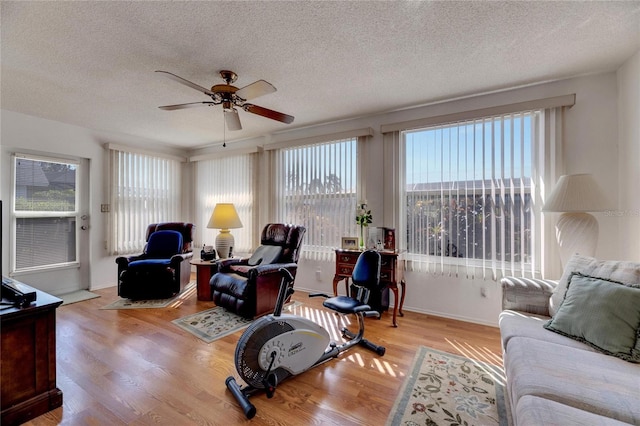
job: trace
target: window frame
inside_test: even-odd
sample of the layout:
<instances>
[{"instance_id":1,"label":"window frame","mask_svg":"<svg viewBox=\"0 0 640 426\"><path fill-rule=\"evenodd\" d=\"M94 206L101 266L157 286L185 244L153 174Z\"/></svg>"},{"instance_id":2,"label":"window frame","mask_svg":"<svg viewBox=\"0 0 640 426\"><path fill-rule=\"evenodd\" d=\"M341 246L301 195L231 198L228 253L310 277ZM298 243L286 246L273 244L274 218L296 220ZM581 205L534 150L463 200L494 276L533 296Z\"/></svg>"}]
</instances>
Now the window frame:
<instances>
[{"instance_id":1,"label":"window frame","mask_svg":"<svg viewBox=\"0 0 640 426\"><path fill-rule=\"evenodd\" d=\"M182 168L181 164L185 158L168 155L158 154L142 150L133 149L113 144L105 144L108 157L110 211L109 215L108 232L106 240L108 255L127 255L140 253L144 250L145 244L146 230L149 224L172 221L181 221ZM122 159L114 159L121 154L127 156L125 163L129 166L127 173L131 174L134 169L131 162L166 162L152 165L155 167L159 166L167 172L174 171L173 175L162 175L166 181L173 184L173 194L170 187L162 189L167 192L166 197L160 198L166 208L162 211L152 208L146 210L143 219L128 220L123 229L118 228L122 225L118 219L123 213L119 212L121 203L128 209L129 204L123 201L143 199L159 200L157 197L119 197L118 186L118 180L121 176L120 171L117 167ZM142 178L148 181L158 181L145 169L146 175ZM128 240L119 241L119 234L135 235ZM138 190L141 182L136 182L132 190ZM131 175L127 175L127 179L132 179ZM139 174L136 178L140 179Z\"/></svg>"},{"instance_id":2,"label":"window frame","mask_svg":"<svg viewBox=\"0 0 640 426\"><path fill-rule=\"evenodd\" d=\"M475 175L465 180L429 180L422 185L433 184L437 188L409 191L410 184L406 183L401 191L402 196L401 214L409 219L408 205L410 201L410 194L422 193L431 195L459 206L461 199L480 196L491 198L491 206L495 206L498 199L506 207L510 205L513 210L514 202L506 203L506 199L521 195L529 195L528 201L520 199L524 208L536 196L532 191L532 168L536 168L534 150L534 146L538 145L540 133L535 127L540 125L540 121L543 111L535 110L509 113L496 116L486 116L457 122L436 124L427 127L402 131L400 135L401 151L405 159L407 154L406 149L411 142L406 137L424 132L442 133L440 140L427 140L426 143L440 144L443 158L456 154L458 163L463 158L475 155L477 150L475 137L478 133L478 124L481 129L480 141L483 158L479 159L482 169L482 179ZM411 230L407 222L402 229L407 258L428 263L436 262L445 265L464 265L474 267L482 267L488 262L506 262L511 270L525 270L531 268L532 257L536 248L534 240L530 238L528 249L518 255L529 253L529 260L515 260L513 253L510 260L505 261L505 234L509 231L514 231L513 218L526 219L514 214L508 230L503 220L496 221L491 211L482 210L486 217L490 216L490 252L484 247L485 257L467 256L469 226L448 225L446 231L457 230L458 234L465 233L465 244L462 248L458 235L447 241L447 246L453 246L458 256L443 254L418 253L412 251L408 239ZM519 176L505 176L505 165L511 165L510 174L514 171L514 151L520 153L520 167L529 162L528 177L523 169ZM460 147L461 141L460 134L466 134L469 130L473 135L471 146L466 146L468 136L464 136L464 148ZM460 171L469 172L469 166L476 174L475 165L468 166L465 159L465 166L456 166L454 171L455 175ZM521 126L519 134L514 133L516 118L523 126L528 119L528 132ZM531 226L535 221L536 212L529 208L530 215L526 221ZM406 182L408 170L407 163L403 162L402 172ZM485 124L490 122L489 131L491 136L489 140L485 140L486 133ZM456 215L449 211L448 220L457 220ZM496 166L495 156L501 157L502 165ZM513 188L518 186L526 190L514 193ZM510 132L505 131L505 122L509 122ZM488 146L493 150L485 155L485 150ZM505 153L511 153L511 159L505 159ZM446 163L439 163L437 167L445 168ZM441 218L445 207L440 206ZM449 135L449 139L442 138L444 133ZM524 179L528 181L528 185L523 184ZM520 181L520 186L512 183ZM507 182L512 182L510 189Z\"/></svg>"},{"instance_id":3,"label":"window frame","mask_svg":"<svg viewBox=\"0 0 640 426\"><path fill-rule=\"evenodd\" d=\"M77 269L80 265L80 235L76 228L81 219L80 206L80 196L82 189L82 182L79 178L81 170L80 161L74 159L55 157L44 155L35 155L16 152L12 154L12 180L10 210L10 275L18 275L24 273L66 269ZM71 165L75 166L74 207L73 211L54 210L50 211L17 210L17 163L20 159L57 164ZM17 228L19 219L36 219L38 218L64 218L73 219L74 228L75 247L74 260L63 262L51 263L27 267L18 268L18 232Z\"/></svg>"},{"instance_id":4,"label":"window frame","mask_svg":"<svg viewBox=\"0 0 640 426\"><path fill-rule=\"evenodd\" d=\"M363 144L366 139L366 135L344 133L333 137L328 136L322 139L316 138L307 140L303 143L299 143L281 146L275 151L276 155L274 182L274 193L276 194L275 209L275 220L289 222L293 219L284 215L288 213L283 210L283 199L286 197L290 199L311 199L310 194L286 194L288 177L282 169L284 165L284 157L287 151L331 145L348 142L353 143L352 158L348 161L353 162L353 182L347 183L350 188L345 188L340 192L317 194L313 196L315 200L322 199L331 199L352 198L353 203L350 213L341 218L337 235L331 236L337 240L324 244L317 244L313 239L313 229L307 229L302 257L307 259L318 260L332 260L336 248L341 248L341 238L346 236L354 237L359 235L355 220L357 204L364 198L363 189L363 173L362 160ZM305 221L298 220L296 224L306 226Z\"/></svg>"}]
</instances>

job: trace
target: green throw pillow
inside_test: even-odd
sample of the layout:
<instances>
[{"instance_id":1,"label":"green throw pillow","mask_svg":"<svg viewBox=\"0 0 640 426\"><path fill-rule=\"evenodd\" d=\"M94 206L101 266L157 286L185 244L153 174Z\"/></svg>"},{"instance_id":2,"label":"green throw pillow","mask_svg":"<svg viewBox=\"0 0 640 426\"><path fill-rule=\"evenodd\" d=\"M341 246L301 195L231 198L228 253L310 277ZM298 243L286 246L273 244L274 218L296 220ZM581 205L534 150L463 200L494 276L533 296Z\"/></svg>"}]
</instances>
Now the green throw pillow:
<instances>
[{"instance_id":1,"label":"green throw pillow","mask_svg":"<svg viewBox=\"0 0 640 426\"><path fill-rule=\"evenodd\" d=\"M553 318L544 325L545 328L589 345L605 354L612 355L631 362L640 362L640 287L595 277L588 276L578 273L573 273L569 278L568 287L563 301Z\"/></svg>"}]
</instances>

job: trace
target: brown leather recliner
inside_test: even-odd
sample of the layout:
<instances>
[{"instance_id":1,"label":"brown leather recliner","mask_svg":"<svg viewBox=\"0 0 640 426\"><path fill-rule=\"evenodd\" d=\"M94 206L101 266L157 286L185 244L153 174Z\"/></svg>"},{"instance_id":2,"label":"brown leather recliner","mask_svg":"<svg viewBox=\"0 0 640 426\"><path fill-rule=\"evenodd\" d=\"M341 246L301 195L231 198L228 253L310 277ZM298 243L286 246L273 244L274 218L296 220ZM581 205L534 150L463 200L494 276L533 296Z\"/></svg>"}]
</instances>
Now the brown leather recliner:
<instances>
[{"instance_id":1,"label":"brown leather recliner","mask_svg":"<svg viewBox=\"0 0 640 426\"><path fill-rule=\"evenodd\" d=\"M135 256L121 256L116 259L118 267L118 293L120 297L137 300L142 299L159 299L168 298L180 292L190 280L193 236L195 226L191 223L179 222L152 223L147 227L146 236L146 244L143 253ZM151 237L158 231L177 231L179 239L173 238L170 233L159 233L164 234L162 238Z\"/></svg>"},{"instance_id":2,"label":"brown leather recliner","mask_svg":"<svg viewBox=\"0 0 640 426\"><path fill-rule=\"evenodd\" d=\"M250 258L227 259L219 261L217 273L212 276L210 283L215 304L247 318L253 318L273 312L275 305L282 277L279 268L287 268L295 278L303 237L306 231L305 227L286 224L267 224L264 228L261 235L261 246L256 249Z\"/></svg>"}]
</instances>

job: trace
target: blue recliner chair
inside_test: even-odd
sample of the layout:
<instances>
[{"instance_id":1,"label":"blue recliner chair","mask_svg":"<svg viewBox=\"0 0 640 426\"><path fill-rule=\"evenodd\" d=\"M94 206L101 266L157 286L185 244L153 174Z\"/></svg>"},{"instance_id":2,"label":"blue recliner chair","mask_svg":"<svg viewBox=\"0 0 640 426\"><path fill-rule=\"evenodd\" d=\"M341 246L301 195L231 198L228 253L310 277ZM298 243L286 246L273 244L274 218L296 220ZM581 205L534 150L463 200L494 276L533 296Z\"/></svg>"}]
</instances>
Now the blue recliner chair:
<instances>
[{"instance_id":1,"label":"blue recliner chair","mask_svg":"<svg viewBox=\"0 0 640 426\"><path fill-rule=\"evenodd\" d=\"M171 297L180 292L189 281L190 275L190 260L194 254L190 251L184 252L186 247L190 248L191 240L185 247L184 238L184 233L174 229L162 229L162 224L155 225L156 229L149 229L147 243L144 251L141 255L126 257L119 257L115 260L118 265L118 296L134 300L149 299L162 299ZM193 228L192 224L183 224L188 226L188 235L190 236Z\"/></svg>"}]
</instances>

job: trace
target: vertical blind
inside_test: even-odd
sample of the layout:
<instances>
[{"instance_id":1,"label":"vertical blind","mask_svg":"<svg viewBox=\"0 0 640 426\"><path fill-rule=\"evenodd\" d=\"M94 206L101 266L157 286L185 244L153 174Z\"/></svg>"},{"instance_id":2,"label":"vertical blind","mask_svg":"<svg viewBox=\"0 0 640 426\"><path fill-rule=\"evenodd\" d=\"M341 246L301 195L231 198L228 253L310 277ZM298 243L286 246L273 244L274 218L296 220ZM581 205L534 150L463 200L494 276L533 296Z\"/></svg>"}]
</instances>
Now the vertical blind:
<instances>
[{"instance_id":1,"label":"vertical blind","mask_svg":"<svg viewBox=\"0 0 640 426\"><path fill-rule=\"evenodd\" d=\"M478 276L494 279L507 274L535 274L539 269L537 262L540 251L535 239L538 210L533 208L536 188L534 180L537 157L535 151L540 145L541 111L530 111L472 120L402 132L405 164L404 200L407 258L410 268L444 274L457 275L462 272L471 278Z\"/></svg>"},{"instance_id":2,"label":"vertical blind","mask_svg":"<svg viewBox=\"0 0 640 426\"><path fill-rule=\"evenodd\" d=\"M256 174L257 162L257 153L252 153L206 160L197 161L195 169L195 206L195 217L196 229L200 238L199 244L214 245L215 239L220 230L215 229L207 229L207 225L216 203L233 203L243 224L242 228L231 230L235 242L234 253L249 253L257 243L256 231L254 226Z\"/></svg>"},{"instance_id":3,"label":"vertical blind","mask_svg":"<svg viewBox=\"0 0 640 426\"><path fill-rule=\"evenodd\" d=\"M181 164L178 160L109 148L111 207L108 244L110 255L138 253L144 249L147 226L152 223L180 220Z\"/></svg>"},{"instance_id":4,"label":"vertical blind","mask_svg":"<svg viewBox=\"0 0 640 426\"><path fill-rule=\"evenodd\" d=\"M357 236L355 217L357 198L356 190L357 138L349 138L330 142L319 143L290 148L279 149L276 154L276 177L277 201L276 210L279 220L303 226L307 229L302 257L318 260L333 260L334 249L341 246L341 238L345 236Z\"/></svg>"}]
</instances>

